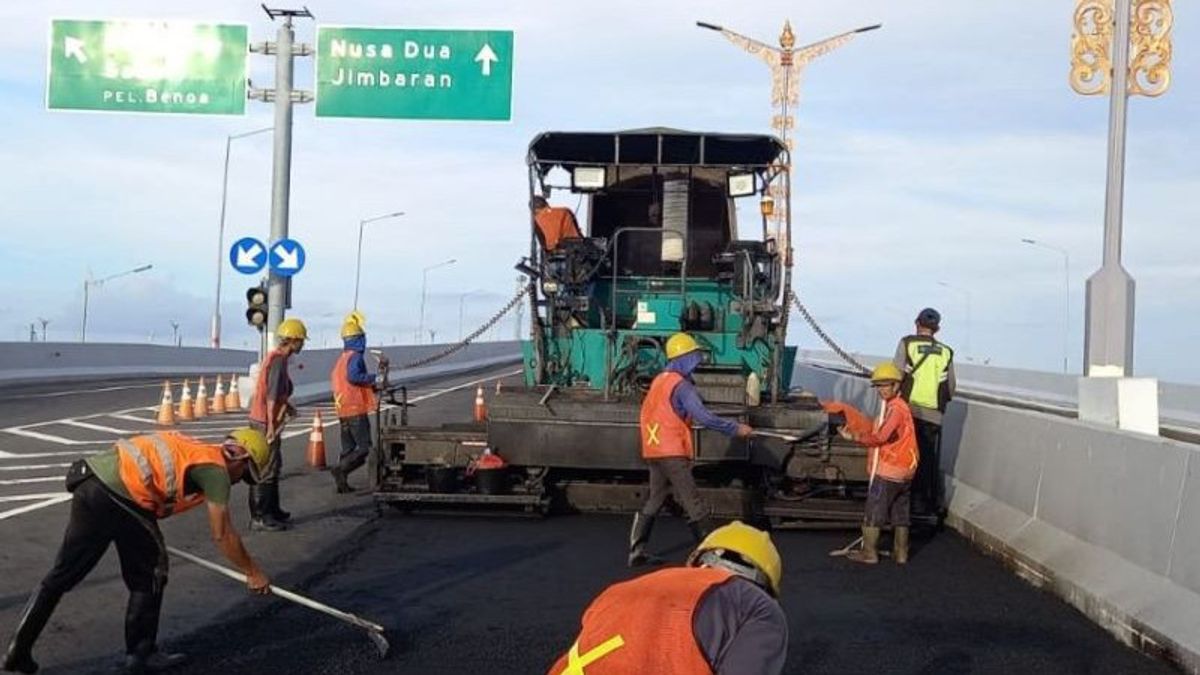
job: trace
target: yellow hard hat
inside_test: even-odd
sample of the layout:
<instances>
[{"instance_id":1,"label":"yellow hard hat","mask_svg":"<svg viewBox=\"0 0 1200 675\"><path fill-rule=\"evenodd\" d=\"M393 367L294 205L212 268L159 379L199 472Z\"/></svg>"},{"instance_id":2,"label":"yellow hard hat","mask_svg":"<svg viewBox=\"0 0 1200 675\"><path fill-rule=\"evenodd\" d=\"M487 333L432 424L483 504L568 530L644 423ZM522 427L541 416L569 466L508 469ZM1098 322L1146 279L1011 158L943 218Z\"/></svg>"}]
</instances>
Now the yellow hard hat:
<instances>
[{"instance_id":1,"label":"yellow hard hat","mask_svg":"<svg viewBox=\"0 0 1200 675\"><path fill-rule=\"evenodd\" d=\"M724 551L736 553L747 563L756 568L765 579L769 591L778 598L782 577L782 561L778 551L767 533L738 521L734 521L711 532L697 547L688 558L688 565L694 565L706 551Z\"/></svg>"},{"instance_id":2,"label":"yellow hard hat","mask_svg":"<svg viewBox=\"0 0 1200 675\"><path fill-rule=\"evenodd\" d=\"M900 382L903 377L899 369L891 362L884 362L875 367L871 375L871 383Z\"/></svg>"},{"instance_id":3,"label":"yellow hard hat","mask_svg":"<svg viewBox=\"0 0 1200 675\"><path fill-rule=\"evenodd\" d=\"M298 319L290 318L281 322L278 327L276 333L279 338L290 339L307 340L307 331L303 322Z\"/></svg>"},{"instance_id":4,"label":"yellow hard hat","mask_svg":"<svg viewBox=\"0 0 1200 675\"><path fill-rule=\"evenodd\" d=\"M351 317L347 317L347 319L343 322L340 333L340 338L345 339L351 337L363 335L364 331L362 325Z\"/></svg>"},{"instance_id":5,"label":"yellow hard hat","mask_svg":"<svg viewBox=\"0 0 1200 675\"><path fill-rule=\"evenodd\" d=\"M668 361L689 353L699 350L700 346L696 340L689 334L680 332L673 335L666 342L665 350Z\"/></svg>"},{"instance_id":6,"label":"yellow hard hat","mask_svg":"<svg viewBox=\"0 0 1200 675\"><path fill-rule=\"evenodd\" d=\"M345 322L350 322L352 321L365 328L365 315L361 311L354 309L345 317Z\"/></svg>"},{"instance_id":7,"label":"yellow hard hat","mask_svg":"<svg viewBox=\"0 0 1200 675\"><path fill-rule=\"evenodd\" d=\"M266 437L261 431L248 427L244 427L233 430L228 434L228 438L233 440L247 452L256 468L260 471L266 467L269 457L269 447Z\"/></svg>"}]
</instances>

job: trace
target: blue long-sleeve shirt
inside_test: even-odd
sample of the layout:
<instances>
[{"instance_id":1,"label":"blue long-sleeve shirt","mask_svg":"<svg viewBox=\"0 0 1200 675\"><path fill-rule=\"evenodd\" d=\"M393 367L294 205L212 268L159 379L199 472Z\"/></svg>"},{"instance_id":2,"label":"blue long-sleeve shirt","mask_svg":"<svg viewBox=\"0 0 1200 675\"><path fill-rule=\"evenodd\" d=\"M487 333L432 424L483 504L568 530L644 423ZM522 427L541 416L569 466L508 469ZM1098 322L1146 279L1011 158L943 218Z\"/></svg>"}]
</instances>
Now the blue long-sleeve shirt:
<instances>
[{"instance_id":1,"label":"blue long-sleeve shirt","mask_svg":"<svg viewBox=\"0 0 1200 675\"><path fill-rule=\"evenodd\" d=\"M351 350L355 352L347 362L347 379L351 384L365 386L374 384L376 376L368 371L364 355L366 344L366 335L359 335L344 339L344 349Z\"/></svg>"},{"instance_id":2,"label":"blue long-sleeve shirt","mask_svg":"<svg viewBox=\"0 0 1200 675\"><path fill-rule=\"evenodd\" d=\"M683 376L683 380L674 389L671 396L671 403L676 414L708 429L714 430L731 437L737 434L738 422L719 417L713 414L705 407L691 378L691 374L704 358L701 352L693 352L677 358L668 363L666 370L676 372Z\"/></svg>"}]
</instances>

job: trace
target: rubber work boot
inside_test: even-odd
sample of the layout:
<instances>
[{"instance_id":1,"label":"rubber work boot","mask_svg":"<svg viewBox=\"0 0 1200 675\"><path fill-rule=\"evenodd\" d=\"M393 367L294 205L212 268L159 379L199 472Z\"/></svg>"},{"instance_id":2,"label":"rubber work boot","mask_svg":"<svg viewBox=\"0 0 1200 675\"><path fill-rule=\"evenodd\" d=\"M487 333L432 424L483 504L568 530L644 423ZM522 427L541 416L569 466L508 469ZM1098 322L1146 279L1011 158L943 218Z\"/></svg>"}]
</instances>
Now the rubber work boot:
<instances>
[{"instance_id":1,"label":"rubber work boot","mask_svg":"<svg viewBox=\"0 0 1200 675\"><path fill-rule=\"evenodd\" d=\"M38 672L39 665L32 657L32 647L51 616L61 597L61 594L49 592L40 584L31 595L22 613L15 632L4 658L2 666L5 671L30 674Z\"/></svg>"},{"instance_id":2,"label":"rubber work boot","mask_svg":"<svg viewBox=\"0 0 1200 675\"><path fill-rule=\"evenodd\" d=\"M187 661L187 655L180 653L165 653L157 650L147 655L143 656L132 654L127 655L123 672L127 675L142 675L148 673L162 672L181 665Z\"/></svg>"},{"instance_id":3,"label":"rubber work boot","mask_svg":"<svg viewBox=\"0 0 1200 675\"><path fill-rule=\"evenodd\" d=\"M851 561L860 563L873 565L878 563L878 554L877 550L880 533L880 527L869 527L865 526L862 528L863 536L862 549L849 552L846 557Z\"/></svg>"},{"instance_id":4,"label":"rubber work boot","mask_svg":"<svg viewBox=\"0 0 1200 675\"><path fill-rule=\"evenodd\" d=\"M334 467L329 471L335 482L336 492L340 494L352 493L356 490L348 484L346 475L340 465Z\"/></svg>"},{"instance_id":5,"label":"rubber work boot","mask_svg":"<svg viewBox=\"0 0 1200 675\"><path fill-rule=\"evenodd\" d=\"M645 546L649 539L654 523L655 518L639 512L635 514L630 534L630 547L627 566L631 568L643 565L661 562L659 559L646 553Z\"/></svg>"},{"instance_id":6,"label":"rubber work boot","mask_svg":"<svg viewBox=\"0 0 1200 675\"><path fill-rule=\"evenodd\" d=\"M892 557L895 563L902 565L908 563L909 551L909 540L910 528L907 526L898 526L894 528L893 537L893 542Z\"/></svg>"},{"instance_id":7,"label":"rubber work boot","mask_svg":"<svg viewBox=\"0 0 1200 675\"><path fill-rule=\"evenodd\" d=\"M286 524L291 518L291 513L283 510L280 505L280 485L277 481L264 485L267 490L268 497L267 502L267 513L281 523Z\"/></svg>"},{"instance_id":8,"label":"rubber work boot","mask_svg":"<svg viewBox=\"0 0 1200 675\"><path fill-rule=\"evenodd\" d=\"M688 527L696 544L701 543L714 528L713 520L709 517L705 517L698 520L688 522Z\"/></svg>"},{"instance_id":9,"label":"rubber work boot","mask_svg":"<svg viewBox=\"0 0 1200 675\"><path fill-rule=\"evenodd\" d=\"M250 530L255 531L276 532L288 529L287 525L279 521L268 513L269 498L266 493L267 485L252 485L249 489L249 502L251 514Z\"/></svg>"}]
</instances>

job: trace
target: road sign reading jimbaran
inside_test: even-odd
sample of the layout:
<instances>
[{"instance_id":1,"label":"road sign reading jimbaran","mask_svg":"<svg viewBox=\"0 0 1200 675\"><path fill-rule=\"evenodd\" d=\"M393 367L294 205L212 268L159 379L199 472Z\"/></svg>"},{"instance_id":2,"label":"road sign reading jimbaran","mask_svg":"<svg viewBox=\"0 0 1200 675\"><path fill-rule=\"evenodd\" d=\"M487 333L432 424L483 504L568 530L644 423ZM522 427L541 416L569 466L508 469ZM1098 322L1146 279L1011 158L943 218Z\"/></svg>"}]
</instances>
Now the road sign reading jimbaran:
<instances>
[{"instance_id":1,"label":"road sign reading jimbaran","mask_svg":"<svg viewBox=\"0 0 1200 675\"><path fill-rule=\"evenodd\" d=\"M511 119L514 32L501 30L390 29L322 26L318 28L316 115L320 117L352 117L405 119L506 121Z\"/></svg>"},{"instance_id":2,"label":"road sign reading jimbaran","mask_svg":"<svg viewBox=\"0 0 1200 675\"><path fill-rule=\"evenodd\" d=\"M46 103L49 109L134 112L242 115L245 110L248 31L245 25L197 23L178 21L122 20L53 20L52 26Z\"/></svg>"}]
</instances>

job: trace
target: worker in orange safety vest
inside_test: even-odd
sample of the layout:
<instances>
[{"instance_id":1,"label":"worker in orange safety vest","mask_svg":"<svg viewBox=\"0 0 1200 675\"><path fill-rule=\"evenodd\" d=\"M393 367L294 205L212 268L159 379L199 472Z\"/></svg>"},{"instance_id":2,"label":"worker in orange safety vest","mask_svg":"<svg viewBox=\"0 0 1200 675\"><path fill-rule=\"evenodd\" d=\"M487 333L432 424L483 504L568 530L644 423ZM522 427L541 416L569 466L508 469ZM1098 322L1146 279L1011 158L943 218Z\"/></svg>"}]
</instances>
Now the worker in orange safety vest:
<instances>
[{"instance_id":1,"label":"worker in orange safety vest","mask_svg":"<svg viewBox=\"0 0 1200 675\"><path fill-rule=\"evenodd\" d=\"M550 675L605 675L643 673L658 675L726 674L747 675L774 675L782 672L786 659L788 636L787 620L778 599L782 580L782 561L768 534L738 521L713 530L691 553L685 567L672 567L614 584L594 599L584 614L577 639L549 670Z\"/></svg>"},{"instance_id":2,"label":"worker in orange safety vest","mask_svg":"<svg viewBox=\"0 0 1200 675\"><path fill-rule=\"evenodd\" d=\"M365 463L371 449L371 429L369 415L377 409L377 400L375 392L376 376L368 371L365 360L366 339L363 315L356 310L345 318L340 334L344 342L344 348L331 371L330 378L336 413L339 419L341 447L339 463L330 470L338 494L354 491L347 481L347 476ZM381 356L379 360L381 369L387 369L388 358Z\"/></svg>"},{"instance_id":3,"label":"worker in orange safety vest","mask_svg":"<svg viewBox=\"0 0 1200 675\"><path fill-rule=\"evenodd\" d=\"M854 430L849 423L838 430L842 437L869 448L868 458L871 480L865 507L861 549L846 554L851 561L875 565L878 561L878 544L882 528L889 525L893 528L893 560L898 564L906 564L909 553L910 501L912 480L918 466L919 454L912 415L908 405L900 395L902 373L892 362L885 362L875 368L871 376L871 383L884 404L883 414L871 431Z\"/></svg>"},{"instance_id":4,"label":"worker in orange safety vest","mask_svg":"<svg viewBox=\"0 0 1200 675\"><path fill-rule=\"evenodd\" d=\"M269 442L270 454L268 464L257 484L251 486L249 493L249 507L251 515L251 530L276 532L288 529L290 513L282 509L280 503L280 481L282 470L282 433L286 422L297 413L290 402L294 387L288 372L290 357L301 352L307 337L306 327L299 319L289 318L281 322L275 332L279 347L268 352L259 370L249 412L250 426L263 432Z\"/></svg>"}]
</instances>

